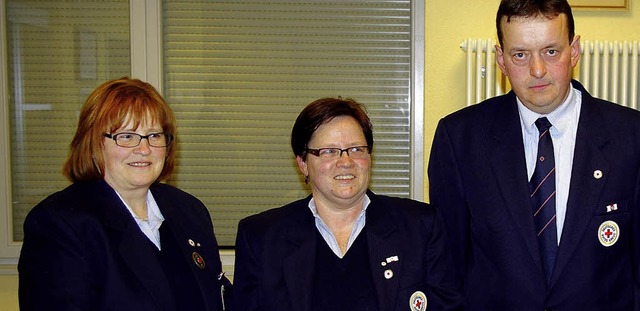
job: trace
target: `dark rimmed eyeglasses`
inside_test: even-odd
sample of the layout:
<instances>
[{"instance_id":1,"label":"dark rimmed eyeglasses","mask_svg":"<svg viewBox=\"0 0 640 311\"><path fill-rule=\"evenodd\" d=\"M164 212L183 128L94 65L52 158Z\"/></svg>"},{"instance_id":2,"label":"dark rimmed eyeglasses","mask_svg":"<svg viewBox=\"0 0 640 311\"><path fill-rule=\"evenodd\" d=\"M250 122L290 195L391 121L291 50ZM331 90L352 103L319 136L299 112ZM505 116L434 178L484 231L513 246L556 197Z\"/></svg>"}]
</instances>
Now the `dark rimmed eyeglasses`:
<instances>
[{"instance_id":1,"label":"dark rimmed eyeglasses","mask_svg":"<svg viewBox=\"0 0 640 311\"><path fill-rule=\"evenodd\" d=\"M155 147L166 147L170 145L173 139L173 135L166 133L151 133L147 135L141 135L136 133L122 132L123 133L111 134L105 133L104 136L108 138L113 139L118 146L128 148L138 147L142 139L147 139L150 146Z\"/></svg>"},{"instance_id":2,"label":"dark rimmed eyeglasses","mask_svg":"<svg viewBox=\"0 0 640 311\"><path fill-rule=\"evenodd\" d=\"M307 152L322 159L336 159L341 157L344 151L348 156L354 159L360 159L364 158L371 153L371 148L368 146L353 146L344 149L338 148L327 148L311 149L309 148L305 149Z\"/></svg>"}]
</instances>

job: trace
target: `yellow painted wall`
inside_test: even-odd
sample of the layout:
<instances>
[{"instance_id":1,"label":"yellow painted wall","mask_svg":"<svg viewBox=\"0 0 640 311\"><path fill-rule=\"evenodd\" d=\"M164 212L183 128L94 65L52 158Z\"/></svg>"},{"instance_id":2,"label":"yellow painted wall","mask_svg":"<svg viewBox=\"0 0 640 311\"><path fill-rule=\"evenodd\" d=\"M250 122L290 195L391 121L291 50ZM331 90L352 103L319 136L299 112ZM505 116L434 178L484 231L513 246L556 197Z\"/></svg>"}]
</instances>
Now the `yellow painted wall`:
<instances>
[{"instance_id":1,"label":"yellow painted wall","mask_svg":"<svg viewBox=\"0 0 640 311\"><path fill-rule=\"evenodd\" d=\"M426 53L425 66L425 127L424 131L425 151L425 175L433 137L438 120L444 116L463 107L465 102L465 55L459 47L460 43L467 38L497 38L495 27L495 15L500 0L425 0L426 13L425 28ZM626 0L631 3L628 11L583 10L573 10L577 35L581 36L582 40L640 40L640 0ZM428 196L428 183L425 183L425 201Z\"/></svg>"},{"instance_id":2,"label":"yellow painted wall","mask_svg":"<svg viewBox=\"0 0 640 311\"><path fill-rule=\"evenodd\" d=\"M468 37L496 37L494 21L499 0L425 0L426 14L425 39L426 43L425 76L425 155L429 154L432 140L438 120L449 113L464 107L465 81L464 53L459 49L459 44ZM631 2L630 11L587 11L573 10L576 23L576 33L589 40L640 40L640 3L633 3L640 0L627 0ZM0 310L17 310L17 275L0 275ZM425 158L425 171L429 158Z\"/></svg>"},{"instance_id":3,"label":"yellow painted wall","mask_svg":"<svg viewBox=\"0 0 640 311\"><path fill-rule=\"evenodd\" d=\"M0 275L0 310L9 311L15 311L19 310L18 305L17 293L18 283L18 279L17 275Z\"/></svg>"}]
</instances>

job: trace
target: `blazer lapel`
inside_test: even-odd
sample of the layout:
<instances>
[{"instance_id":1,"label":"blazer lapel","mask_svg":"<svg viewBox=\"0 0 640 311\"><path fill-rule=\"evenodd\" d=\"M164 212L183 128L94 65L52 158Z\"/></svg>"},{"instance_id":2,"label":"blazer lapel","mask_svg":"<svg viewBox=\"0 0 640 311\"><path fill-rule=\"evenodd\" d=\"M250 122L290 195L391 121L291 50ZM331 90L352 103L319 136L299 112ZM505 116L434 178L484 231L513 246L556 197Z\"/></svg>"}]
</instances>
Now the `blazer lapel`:
<instances>
[{"instance_id":1,"label":"blazer lapel","mask_svg":"<svg viewBox=\"0 0 640 311\"><path fill-rule=\"evenodd\" d=\"M380 310L394 310L399 284L399 277L392 277L401 275L403 259L403 255L400 251L399 245L407 242L399 240L398 236L393 234L397 230L397 225L391 222L384 207L378 205L374 193L368 192L371 202L366 213L366 228L367 240L369 251L369 258L373 282ZM391 205L385 208L393 208Z\"/></svg>"},{"instance_id":2,"label":"blazer lapel","mask_svg":"<svg viewBox=\"0 0 640 311\"><path fill-rule=\"evenodd\" d=\"M96 194L97 208L105 222L105 226L112 229L113 239L120 256L127 265L157 303L158 307L163 310L172 310L174 303L169 285L161 267L151 243L142 233L128 211L114 191L106 183L102 182L100 193Z\"/></svg>"},{"instance_id":3,"label":"blazer lapel","mask_svg":"<svg viewBox=\"0 0 640 311\"><path fill-rule=\"evenodd\" d=\"M285 239L286 247L289 248L289 256L283 258L283 262L284 269L283 273L291 303L292 310L304 311L311 310L312 297L311 293L308 289L312 287L314 269L316 257L316 230L313 216L307 207L300 205L300 212L286 222L292 225L286 233ZM305 205L309 200L304 200Z\"/></svg>"},{"instance_id":4,"label":"blazer lapel","mask_svg":"<svg viewBox=\"0 0 640 311\"><path fill-rule=\"evenodd\" d=\"M170 306L174 306L170 288L161 266L154 253L153 247L145 236L140 237L140 233L135 231L140 229L134 223L134 227L124 231L118 252L150 294L156 301L158 306L164 310L172 310Z\"/></svg>"},{"instance_id":5,"label":"blazer lapel","mask_svg":"<svg viewBox=\"0 0 640 311\"><path fill-rule=\"evenodd\" d=\"M590 234L584 232L597 206L595 205L606 182L609 169L609 164L604 156L604 149L609 140L609 135L603 132L606 127L603 120L591 104L591 96L582 88L583 98L582 102L581 115L579 119L575 149L581 152L575 152L574 156L566 215L555 266L551 281L552 287L568 263L581 238ZM597 169L604 172L601 179L594 178L594 173ZM595 238L595 231L592 236Z\"/></svg>"},{"instance_id":6,"label":"blazer lapel","mask_svg":"<svg viewBox=\"0 0 640 311\"><path fill-rule=\"evenodd\" d=\"M537 243L534 232L531 204L529 198L528 179L527 175L521 126L514 92L510 92L507 97L507 102L498 103L497 105L505 105L495 110L495 121L490 133L490 138L487 144L489 159L492 169L496 176L500 190L505 201L509 212L521 237L533 260L542 272L541 260Z\"/></svg>"},{"instance_id":7,"label":"blazer lapel","mask_svg":"<svg viewBox=\"0 0 640 311\"><path fill-rule=\"evenodd\" d=\"M193 253L198 249L188 243L189 239L197 243L199 238L189 234L189 221L185 219L183 212L175 205L177 204L168 198L160 191L154 191L153 186L151 189L154 197L166 221L172 223L171 231L174 236L183 257L198 284L200 290L204 299L204 303L208 310L214 310L218 307L211 304L214 299L210 299L210 295L222 295L218 292L203 292L204 289L216 288L217 274L221 272L221 267L217 266L221 263L211 262L205 259L205 270L198 268L193 258ZM212 270L212 273L206 273L206 269ZM202 258L211 258L206 255ZM201 255L205 253L201 251Z\"/></svg>"}]
</instances>

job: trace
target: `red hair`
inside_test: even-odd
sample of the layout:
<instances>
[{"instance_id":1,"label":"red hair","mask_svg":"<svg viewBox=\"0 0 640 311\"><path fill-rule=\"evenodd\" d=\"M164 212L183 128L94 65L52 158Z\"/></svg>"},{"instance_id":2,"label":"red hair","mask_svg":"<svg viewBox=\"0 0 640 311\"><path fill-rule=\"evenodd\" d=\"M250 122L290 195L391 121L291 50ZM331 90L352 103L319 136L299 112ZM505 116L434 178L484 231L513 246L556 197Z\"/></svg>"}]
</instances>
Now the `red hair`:
<instances>
[{"instance_id":1,"label":"red hair","mask_svg":"<svg viewBox=\"0 0 640 311\"><path fill-rule=\"evenodd\" d=\"M105 133L112 133L126 125L125 122L130 122L135 130L143 121L161 125L163 132L174 135L174 141L167 147L167 153L163 169L156 182L167 179L171 174L175 166L176 134L176 120L172 111L161 95L156 90L153 86L140 80L125 77L108 81L99 86L89 95L81 109L77 129L70 145L68 157L63 169L63 175L72 182L80 181L101 180L104 176L104 161L102 151Z\"/></svg>"}]
</instances>

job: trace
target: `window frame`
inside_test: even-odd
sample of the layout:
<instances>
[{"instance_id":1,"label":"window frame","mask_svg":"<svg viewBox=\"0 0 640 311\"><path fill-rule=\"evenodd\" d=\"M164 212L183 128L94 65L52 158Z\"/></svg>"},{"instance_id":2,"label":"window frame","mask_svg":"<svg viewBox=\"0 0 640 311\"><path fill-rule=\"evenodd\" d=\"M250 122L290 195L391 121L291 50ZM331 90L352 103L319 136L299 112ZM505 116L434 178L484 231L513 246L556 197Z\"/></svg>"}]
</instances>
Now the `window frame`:
<instances>
[{"instance_id":1,"label":"window frame","mask_svg":"<svg viewBox=\"0 0 640 311\"><path fill-rule=\"evenodd\" d=\"M13 229L11 195L12 184L11 177L9 114L9 104L7 39L6 14L0 14L0 87L3 91L0 97L0 118L3 122L4 130L0 137L0 155L5 155L0 162L0 198L4 198L0 203L0 274L15 274L22 242L13 240ZM417 200L424 199L424 95L425 22L425 3L419 0L412 0L411 11L411 83L410 88L411 124L410 145L411 149L410 198ZM130 30L131 76L147 81L161 92L163 88L162 81L163 72L162 57L162 13L161 0L130 0ZM233 265L234 250L221 250L221 258L224 266L229 267ZM0 0L0 7L5 8L5 0Z\"/></svg>"}]
</instances>

